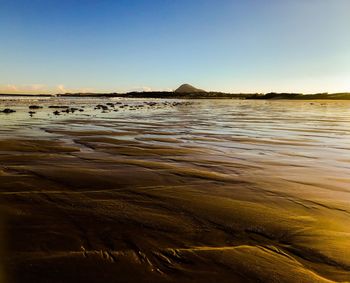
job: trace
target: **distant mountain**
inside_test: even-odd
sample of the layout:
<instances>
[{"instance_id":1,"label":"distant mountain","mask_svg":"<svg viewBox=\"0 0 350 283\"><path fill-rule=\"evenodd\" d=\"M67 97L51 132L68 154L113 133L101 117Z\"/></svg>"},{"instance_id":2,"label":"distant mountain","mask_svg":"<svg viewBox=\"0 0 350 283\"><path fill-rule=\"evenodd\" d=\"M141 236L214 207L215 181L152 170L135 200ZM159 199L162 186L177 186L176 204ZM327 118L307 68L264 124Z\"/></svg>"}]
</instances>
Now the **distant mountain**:
<instances>
[{"instance_id":1,"label":"distant mountain","mask_svg":"<svg viewBox=\"0 0 350 283\"><path fill-rule=\"evenodd\" d=\"M204 93L207 91L200 89L196 88L193 86L189 84L184 84L182 85L174 91L176 92L174 93L183 93L187 94L192 93Z\"/></svg>"}]
</instances>

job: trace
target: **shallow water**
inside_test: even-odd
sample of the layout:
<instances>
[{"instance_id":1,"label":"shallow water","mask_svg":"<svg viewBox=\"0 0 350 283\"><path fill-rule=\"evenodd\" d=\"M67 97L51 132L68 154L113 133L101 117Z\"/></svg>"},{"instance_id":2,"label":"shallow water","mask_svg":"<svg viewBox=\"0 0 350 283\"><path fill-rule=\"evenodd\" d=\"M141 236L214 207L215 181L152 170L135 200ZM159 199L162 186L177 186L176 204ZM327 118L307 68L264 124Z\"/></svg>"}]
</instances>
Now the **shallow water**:
<instances>
[{"instance_id":1,"label":"shallow water","mask_svg":"<svg viewBox=\"0 0 350 283\"><path fill-rule=\"evenodd\" d=\"M8 107L17 110L12 114L0 114L0 186L4 210L9 252L5 264L7 277L16 282L58 282L65 281L114 282L116 273L120 276L120 282L144 281L163 282L167 281L234 282L322 282L350 280L350 101L186 100L152 100L159 104L148 106L140 99L121 99L47 98L38 100L9 98L0 102L0 108ZM48 105L68 105L85 111L55 116ZM34 104L43 106L30 118L27 107ZM104 113L95 105L119 102ZM60 273L52 276L53 269Z\"/></svg>"}]
</instances>

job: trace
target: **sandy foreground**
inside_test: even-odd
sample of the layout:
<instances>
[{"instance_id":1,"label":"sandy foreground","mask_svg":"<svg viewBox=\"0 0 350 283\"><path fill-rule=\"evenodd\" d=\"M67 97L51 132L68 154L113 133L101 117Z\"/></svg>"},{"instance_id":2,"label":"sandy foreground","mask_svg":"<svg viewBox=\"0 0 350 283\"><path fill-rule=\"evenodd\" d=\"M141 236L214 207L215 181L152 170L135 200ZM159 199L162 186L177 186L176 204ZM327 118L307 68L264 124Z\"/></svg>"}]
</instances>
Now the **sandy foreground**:
<instances>
[{"instance_id":1,"label":"sandy foreground","mask_svg":"<svg viewBox=\"0 0 350 283\"><path fill-rule=\"evenodd\" d=\"M157 101L153 105L141 100L111 100L91 101L73 100L63 102L50 100L34 102L44 108L35 110L31 118L28 113L32 101L8 101L0 103L1 108L11 107L17 111L11 114L0 114L0 152L1 248L1 273L3 282L343 282L350 282L350 102L248 101ZM64 112L65 108L49 108L50 105L69 105L83 111Z\"/></svg>"}]
</instances>

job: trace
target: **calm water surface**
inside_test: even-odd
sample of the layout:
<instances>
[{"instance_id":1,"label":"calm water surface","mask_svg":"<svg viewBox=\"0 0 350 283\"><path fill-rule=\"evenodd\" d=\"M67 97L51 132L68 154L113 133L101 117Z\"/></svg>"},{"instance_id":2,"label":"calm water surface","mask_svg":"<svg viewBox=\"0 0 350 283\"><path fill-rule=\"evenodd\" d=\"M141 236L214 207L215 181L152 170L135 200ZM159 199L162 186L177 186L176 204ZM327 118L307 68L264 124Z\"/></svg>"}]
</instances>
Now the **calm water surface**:
<instances>
[{"instance_id":1,"label":"calm water surface","mask_svg":"<svg viewBox=\"0 0 350 283\"><path fill-rule=\"evenodd\" d=\"M120 139L141 140L145 143L159 145L175 145L179 147L195 146L194 147L210 149L215 158L224 157L262 163L279 165L293 169L298 168L321 170L326 174L319 174L319 178L324 179L344 178L344 182L348 182L350 166L350 101L295 101L193 100L190 105L170 106L162 104L163 100L152 100L160 102L160 106L140 108L131 111L129 107L121 108L112 108L119 110L104 113L100 110L94 110L95 105L111 102L121 102L128 105L142 105L145 100L135 99L94 99L72 98L67 99L57 98L21 99L9 98L0 100L1 108L9 107L18 111L12 115L0 114L0 138L50 136L57 138L51 131L58 130L85 131L83 130L120 131L133 129L130 134L113 138ZM48 105L68 105L74 107L83 106L85 111L56 116L51 113L56 109L47 109ZM41 104L45 109L34 110L38 113L31 118L28 113L28 105ZM166 102L172 103L173 99Z\"/></svg>"}]
</instances>

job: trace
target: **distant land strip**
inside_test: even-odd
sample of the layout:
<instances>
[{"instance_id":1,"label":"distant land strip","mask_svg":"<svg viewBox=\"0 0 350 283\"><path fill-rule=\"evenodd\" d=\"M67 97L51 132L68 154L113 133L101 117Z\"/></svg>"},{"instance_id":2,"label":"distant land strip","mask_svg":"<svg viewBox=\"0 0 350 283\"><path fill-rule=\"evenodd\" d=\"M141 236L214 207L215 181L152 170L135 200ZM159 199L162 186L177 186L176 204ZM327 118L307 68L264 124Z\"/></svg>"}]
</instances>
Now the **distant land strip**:
<instances>
[{"instance_id":1,"label":"distant land strip","mask_svg":"<svg viewBox=\"0 0 350 283\"><path fill-rule=\"evenodd\" d=\"M350 93L337 93L331 94L325 93L311 94L289 93L273 93L273 92L265 94L257 93L229 93L209 91L209 92L195 87L189 84L183 84L174 91L145 91L141 92L113 93L75 93L55 94L51 95L43 94L34 95L26 94L0 94L0 96L37 96L48 97L52 96L57 97L115 97L138 98L144 98L187 99L263 99L334 99L342 100L346 99L350 99Z\"/></svg>"},{"instance_id":2,"label":"distant land strip","mask_svg":"<svg viewBox=\"0 0 350 283\"><path fill-rule=\"evenodd\" d=\"M271 100L275 99L304 100L322 99L323 100L350 100L350 93L322 93L312 94L290 93L273 93L275 92L264 94L256 93L252 94L246 93L234 93L212 92L181 93L173 91L149 91L145 92L112 93L76 93L54 94L0 94L0 97L8 96L9 97L32 97L36 96L43 97L107 97L111 98L115 97L136 98L152 98L175 99L262 99Z\"/></svg>"}]
</instances>

